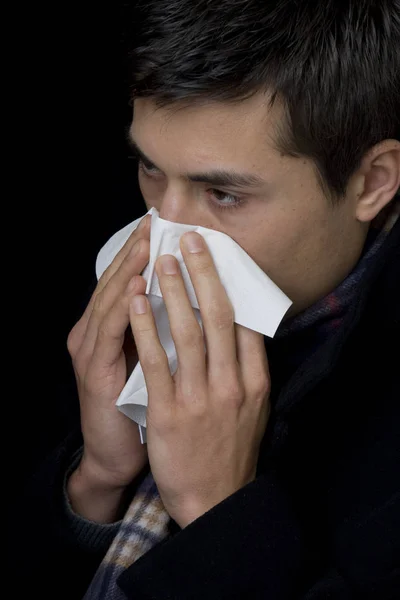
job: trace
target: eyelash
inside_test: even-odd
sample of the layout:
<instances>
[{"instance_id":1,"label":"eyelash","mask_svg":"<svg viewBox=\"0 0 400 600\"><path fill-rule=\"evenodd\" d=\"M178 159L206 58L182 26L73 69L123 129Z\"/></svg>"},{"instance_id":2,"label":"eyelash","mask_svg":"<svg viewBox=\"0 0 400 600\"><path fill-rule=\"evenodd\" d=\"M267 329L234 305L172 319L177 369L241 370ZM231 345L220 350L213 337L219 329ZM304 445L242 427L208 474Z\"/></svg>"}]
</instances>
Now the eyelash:
<instances>
[{"instance_id":1,"label":"eyelash","mask_svg":"<svg viewBox=\"0 0 400 600\"><path fill-rule=\"evenodd\" d=\"M242 207L247 201L247 199L238 197L231 194L226 193L216 189L207 190L207 192L213 192L215 197L215 192L224 196L230 198L234 200L232 203L225 205L217 201L211 201L218 210L233 210ZM159 172L153 167L147 167L140 158L138 161L139 168L143 175L148 178L152 178Z\"/></svg>"}]
</instances>

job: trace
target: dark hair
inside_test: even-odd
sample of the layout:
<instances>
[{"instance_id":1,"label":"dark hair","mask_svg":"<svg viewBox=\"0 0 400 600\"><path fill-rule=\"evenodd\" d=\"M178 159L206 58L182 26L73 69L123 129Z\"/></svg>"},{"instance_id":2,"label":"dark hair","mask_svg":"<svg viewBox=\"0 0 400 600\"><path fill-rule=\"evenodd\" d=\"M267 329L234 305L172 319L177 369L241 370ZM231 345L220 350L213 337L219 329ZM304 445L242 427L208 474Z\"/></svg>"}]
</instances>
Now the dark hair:
<instances>
[{"instance_id":1,"label":"dark hair","mask_svg":"<svg viewBox=\"0 0 400 600\"><path fill-rule=\"evenodd\" d=\"M287 116L287 124L277 136L277 147L286 154L313 158L325 192L338 198L344 195L349 177L357 170L364 154L375 144L387 138L400 139L400 0L326 0L322 2L306 0L147 0L140 4L139 30L135 40L136 48L131 52L133 79L133 97L152 97L161 107L183 101L188 102L203 100L224 101L240 101L260 91L266 91L272 105L276 98L283 101Z\"/></svg>"}]
</instances>

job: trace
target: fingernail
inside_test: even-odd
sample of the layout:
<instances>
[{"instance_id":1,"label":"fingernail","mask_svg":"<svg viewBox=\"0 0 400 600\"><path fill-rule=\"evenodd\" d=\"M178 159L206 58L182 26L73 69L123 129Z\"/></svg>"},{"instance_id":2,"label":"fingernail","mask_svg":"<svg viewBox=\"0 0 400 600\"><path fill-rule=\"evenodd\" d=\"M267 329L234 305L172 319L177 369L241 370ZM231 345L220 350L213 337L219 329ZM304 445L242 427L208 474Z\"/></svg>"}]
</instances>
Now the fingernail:
<instances>
[{"instance_id":1,"label":"fingernail","mask_svg":"<svg viewBox=\"0 0 400 600\"><path fill-rule=\"evenodd\" d=\"M167 255L160 257L161 268L164 275L176 275L178 272L178 267L176 259L172 256L168 255Z\"/></svg>"},{"instance_id":2,"label":"fingernail","mask_svg":"<svg viewBox=\"0 0 400 600\"><path fill-rule=\"evenodd\" d=\"M191 253L198 253L202 251L204 247L203 241L202 237L198 234L194 232L189 232L191 233L187 233L183 236L184 238L184 242L188 251Z\"/></svg>"},{"instance_id":3,"label":"fingernail","mask_svg":"<svg viewBox=\"0 0 400 600\"><path fill-rule=\"evenodd\" d=\"M133 309L136 314L145 314L147 311L147 302L144 296L135 296L132 301L132 305Z\"/></svg>"}]
</instances>

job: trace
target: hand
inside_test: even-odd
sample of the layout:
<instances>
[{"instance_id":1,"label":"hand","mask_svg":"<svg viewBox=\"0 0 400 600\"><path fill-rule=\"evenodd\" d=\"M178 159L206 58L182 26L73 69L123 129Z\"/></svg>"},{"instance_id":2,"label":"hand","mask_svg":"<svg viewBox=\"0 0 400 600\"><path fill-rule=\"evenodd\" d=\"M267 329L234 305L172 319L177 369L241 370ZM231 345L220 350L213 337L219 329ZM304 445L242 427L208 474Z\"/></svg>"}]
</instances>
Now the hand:
<instances>
[{"instance_id":1,"label":"hand","mask_svg":"<svg viewBox=\"0 0 400 600\"><path fill-rule=\"evenodd\" d=\"M146 217L132 235L100 279L96 289L82 317L70 332L68 339L68 349L73 362L80 402L81 424L84 441L83 457L77 470L70 479L69 492L74 508L89 519L105 521L115 518L119 503L126 487L144 467L148 461L146 446L141 444L137 425L115 408L115 403L126 382L127 368L132 368L137 362L137 355L129 328L132 344L128 355L129 338L125 335L129 324L129 304L135 294L144 294L147 282L140 275L149 259L150 217Z\"/></svg>"},{"instance_id":2,"label":"hand","mask_svg":"<svg viewBox=\"0 0 400 600\"><path fill-rule=\"evenodd\" d=\"M182 528L255 478L259 449L269 415L269 394L270 384L268 364L262 335L234 324L233 310L216 270L203 238L195 233L184 234L181 240L181 250L197 296L203 324L204 338L189 301L177 262L173 256L162 256L157 262L156 269L169 317L172 336L177 350L178 370L171 376L165 353L159 341L151 309L145 296L137 295L131 303L131 324L148 391L147 426L147 445L151 469L166 510ZM197 241L197 252L186 243L191 239Z\"/></svg>"}]
</instances>

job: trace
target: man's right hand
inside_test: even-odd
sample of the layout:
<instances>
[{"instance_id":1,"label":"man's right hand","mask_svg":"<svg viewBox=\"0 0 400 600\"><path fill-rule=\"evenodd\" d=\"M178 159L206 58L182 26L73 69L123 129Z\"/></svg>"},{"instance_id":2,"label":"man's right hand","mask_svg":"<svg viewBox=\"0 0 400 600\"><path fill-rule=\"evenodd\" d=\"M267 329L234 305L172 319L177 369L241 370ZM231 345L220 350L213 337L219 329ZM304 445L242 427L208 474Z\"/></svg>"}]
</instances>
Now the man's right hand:
<instances>
[{"instance_id":1,"label":"man's right hand","mask_svg":"<svg viewBox=\"0 0 400 600\"><path fill-rule=\"evenodd\" d=\"M70 478L68 484L68 492L72 507L78 513L91 520L104 523L116 520L120 515L120 509L126 488L147 464L147 448L141 443L137 424L124 415L116 408L115 403L126 382L128 364L131 369L137 362L137 356L130 330L129 307L132 297L145 292L146 282L140 274L149 261L151 216L146 216L101 277L94 293L83 315L70 332L67 344L73 363L79 396L84 450L80 464Z\"/></svg>"}]
</instances>

